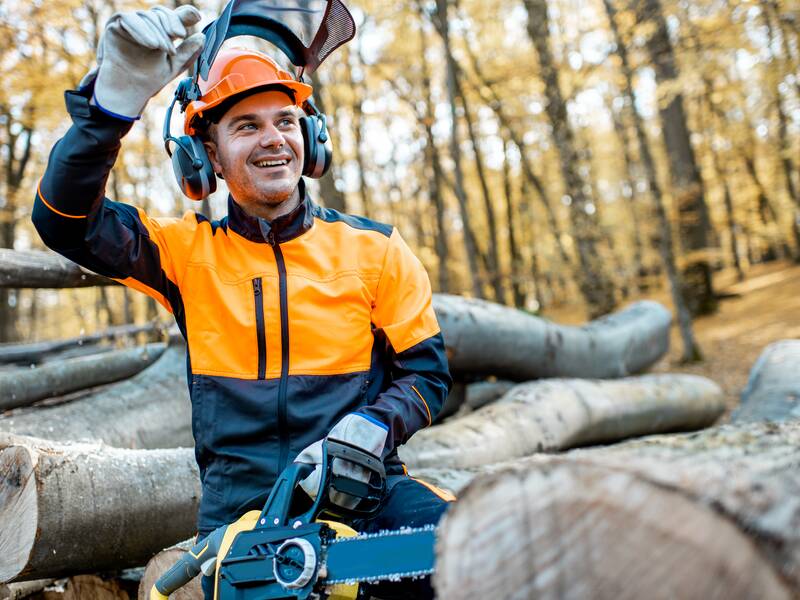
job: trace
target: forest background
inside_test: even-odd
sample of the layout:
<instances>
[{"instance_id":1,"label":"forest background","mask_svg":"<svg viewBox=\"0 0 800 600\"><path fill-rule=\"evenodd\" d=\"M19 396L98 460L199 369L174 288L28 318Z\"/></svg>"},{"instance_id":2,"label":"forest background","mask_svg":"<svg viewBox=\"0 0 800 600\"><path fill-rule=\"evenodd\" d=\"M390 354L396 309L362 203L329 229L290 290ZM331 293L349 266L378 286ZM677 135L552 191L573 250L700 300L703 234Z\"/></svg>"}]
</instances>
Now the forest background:
<instances>
[{"instance_id":1,"label":"forest background","mask_svg":"<svg viewBox=\"0 0 800 600\"><path fill-rule=\"evenodd\" d=\"M692 329L692 318L717 311L720 273L743 280L757 263L800 259L800 0L494 0L488 3L471 0L348 0L358 27L357 38L330 57L312 79L318 106L328 114L336 158L331 173L312 186L314 197L325 205L395 224L428 269L434 290L484 298L542 314L569 313L575 322L602 315L636 297L668 297L677 317L685 361L701 356ZM34 192L51 147L69 126L62 91L75 87L91 66L104 23L114 11L146 8L154 3L104 0L2 1L0 5L0 247L22 249L43 247L29 221ZM167 317L154 301L118 286L67 290L0 289L0 342L58 338L120 324ZM176 216L193 209L217 219L226 214L226 186L200 204L181 196L160 138L164 114L174 90L171 85L152 101L127 138L108 184L107 196L142 207L153 215ZM219 13L224 2L197 0L207 23ZM172 131L182 128L176 115Z\"/></svg>"}]
</instances>

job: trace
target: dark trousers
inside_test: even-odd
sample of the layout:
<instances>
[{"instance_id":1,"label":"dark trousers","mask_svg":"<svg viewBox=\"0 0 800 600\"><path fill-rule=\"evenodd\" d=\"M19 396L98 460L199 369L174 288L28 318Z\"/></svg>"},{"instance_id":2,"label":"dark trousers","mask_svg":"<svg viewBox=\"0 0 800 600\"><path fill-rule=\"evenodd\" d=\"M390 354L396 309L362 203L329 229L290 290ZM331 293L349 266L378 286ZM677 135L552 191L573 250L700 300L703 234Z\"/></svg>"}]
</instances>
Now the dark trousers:
<instances>
[{"instance_id":1,"label":"dark trousers","mask_svg":"<svg viewBox=\"0 0 800 600\"><path fill-rule=\"evenodd\" d=\"M391 489L378 513L369 519L359 519L347 524L360 533L376 533L382 530L394 530L403 527L417 527L438 523L450 503L435 489L406 476L390 477ZM361 596L367 598L371 596L385 600L429 600L435 598L429 577L414 580L403 580L399 582L385 582L369 585L365 584L361 586ZM213 579L209 577L202 577L202 584L205 600L213 600Z\"/></svg>"}]
</instances>

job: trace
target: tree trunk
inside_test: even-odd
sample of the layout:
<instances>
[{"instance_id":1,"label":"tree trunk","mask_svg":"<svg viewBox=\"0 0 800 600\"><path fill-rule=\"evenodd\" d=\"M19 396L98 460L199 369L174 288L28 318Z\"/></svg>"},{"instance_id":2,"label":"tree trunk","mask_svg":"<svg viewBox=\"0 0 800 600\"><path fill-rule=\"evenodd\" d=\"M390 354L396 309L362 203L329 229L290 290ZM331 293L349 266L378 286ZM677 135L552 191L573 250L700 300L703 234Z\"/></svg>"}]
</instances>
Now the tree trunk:
<instances>
[{"instance_id":1,"label":"tree trunk","mask_svg":"<svg viewBox=\"0 0 800 600\"><path fill-rule=\"evenodd\" d=\"M512 292L513 306L517 308L524 308L526 304L526 294L524 293L521 279L524 266L519 246L518 223L519 216L514 209L511 173L509 162L509 149L511 144L510 140L504 140L503 183L508 235L510 284Z\"/></svg>"},{"instance_id":2,"label":"tree trunk","mask_svg":"<svg viewBox=\"0 0 800 600\"><path fill-rule=\"evenodd\" d=\"M439 530L434 584L440 600L500 598L657 599L793 598L800 594L800 491L800 421L790 423L728 426L683 436L659 436L603 448L574 451L561 456L538 456L505 465L494 473L474 479L445 516Z\"/></svg>"},{"instance_id":3,"label":"tree trunk","mask_svg":"<svg viewBox=\"0 0 800 600\"><path fill-rule=\"evenodd\" d=\"M497 226L493 200L490 192L484 165L485 163L473 122L473 116L467 99L458 77L455 77L456 90L464 111L464 118L467 128L468 135L475 157L476 170L480 185L486 214L489 237L489 247L486 252L487 262L487 269L493 291L495 301L507 305L504 288L502 284L497 233Z\"/></svg>"},{"instance_id":4,"label":"tree trunk","mask_svg":"<svg viewBox=\"0 0 800 600\"><path fill-rule=\"evenodd\" d=\"M731 255L737 275L738 281L743 281L745 276L740 255L737 230L739 226L736 221L732 195L728 183L726 170L723 165L718 152L713 145L714 138L722 128L720 123L715 117L715 113L713 109L712 84L706 77L702 77L704 85L703 94L703 105L698 112L701 116L700 127L705 131L705 135L709 138L708 151L711 155L713 167L717 178L723 189L723 201L725 208L727 224L729 235L729 244ZM708 111L708 119L703 118L704 108Z\"/></svg>"},{"instance_id":5,"label":"tree trunk","mask_svg":"<svg viewBox=\"0 0 800 600\"><path fill-rule=\"evenodd\" d=\"M18 369L0 372L0 411L29 405L41 399L62 395L131 377L151 364L163 354L166 344L162 343L154 343L138 348L127 349L50 363L39 367Z\"/></svg>"},{"instance_id":6,"label":"tree trunk","mask_svg":"<svg viewBox=\"0 0 800 600\"><path fill-rule=\"evenodd\" d=\"M795 260L800 263L800 195L794 183L794 171L792 151L788 135L788 121L783 106L779 85L781 78L778 74L773 72L768 75L771 85L771 92L778 121L778 148L785 187L790 200L794 206L792 228L795 240ZM774 32L769 13L769 3L764 0L761 0L762 18L767 30L767 48L771 50L774 46ZM766 67L768 69L775 69L775 64ZM778 62L777 57L775 57L774 63Z\"/></svg>"},{"instance_id":7,"label":"tree trunk","mask_svg":"<svg viewBox=\"0 0 800 600\"><path fill-rule=\"evenodd\" d=\"M438 149L436 145L432 126L435 121L434 108L434 101L432 97L430 73L426 57L427 43L424 30L420 23L419 32L419 56L422 78L422 93L425 104L425 116L423 122L426 139L425 153L427 165L430 169L428 193L431 202L435 208L436 224L435 246L438 262L438 277L439 291L447 294L450 290L449 265L448 224L445 215L445 205L442 190L443 170ZM421 16L425 13L422 7L418 2L417 9Z\"/></svg>"},{"instance_id":8,"label":"tree trunk","mask_svg":"<svg viewBox=\"0 0 800 600\"><path fill-rule=\"evenodd\" d=\"M795 419L800 419L800 376L797 371L800 366L800 340L783 340L770 344L761 354L750 371L748 382L741 396L741 406L732 414L731 422L772 421L781 421Z\"/></svg>"},{"instance_id":9,"label":"tree trunk","mask_svg":"<svg viewBox=\"0 0 800 600\"><path fill-rule=\"evenodd\" d=\"M615 18L616 11L611 0L604 0L604 4L614 38L624 77L624 93L630 105L639 148L640 158L642 162L653 201L653 209L656 217L658 234L654 236L668 279L671 296L676 313L683 346L682 361L686 363L698 361L703 357L693 332L690 306L683 292L684 288L683 281L676 264L671 223L667 216L663 198L648 140L646 135L642 118L635 108L633 86L633 74L628 59L627 51L618 29Z\"/></svg>"},{"instance_id":10,"label":"tree trunk","mask_svg":"<svg viewBox=\"0 0 800 600\"><path fill-rule=\"evenodd\" d=\"M662 305L649 301L636 302L618 312L580 327L563 326L515 309L480 300L437 294L433 302L446 345L451 370L454 374L475 377L488 374L521 382L542 377L581 377L602 378L626 376L646 369L662 357L668 349L670 314Z\"/></svg>"},{"instance_id":11,"label":"tree trunk","mask_svg":"<svg viewBox=\"0 0 800 600\"><path fill-rule=\"evenodd\" d=\"M602 256L599 251L600 239L600 228L596 213L596 206L584 192L585 182L578 171L579 159L575 140L567 119L566 103L561 94L556 66L549 45L549 21L546 0L523 0L528 14L527 25L528 34L536 50L539 61L540 74L546 95L545 111L551 126L566 195L570 198L569 211L580 267L577 273L577 279L581 293L587 305L589 317L594 318L611 312L616 305L613 283L607 272Z\"/></svg>"},{"instance_id":12,"label":"tree trunk","mask_svg":"<svg viewBox=\"0 0 800 600\"><path fill-rule=\"evenodd\" d=\"M0 344L0 363L37 363L41 362L51 355L73 348L90 346L100 341L134 335L145 332L152 333L163 331L163 323L155 322L141 325L131 324L116 326L94 333L60 340L26 343Z\"/></svg>"},{"instance_id":13,"label":"tree trunk","mask_svg":"<svg viewBox=\"0 0 800 600\"><path fill-rule=\"evenodd\" d=\"M498 401L461 418L418 432L399 450L402 460L410 468L469 468L523 457L539 452L551 452L584 445L613 442L630 437L669 432L695 430L712 424L724 410L722 390L711 380L692 375L648 375L612 381L569 379L544 380L517 385Z\"/></svg>"},{"instance_id":14,"label":"tree trunk","mask_svg":"<svg viewBox=\"0 0 800 600\"><path fill-rule=\"evenodd\" d=\"M182 557L194 544L194 538L190 538L159 552L148 561L139 587L137 600L149 600L152 587L158 579ZM170 595L170 600L199 600L203 598L201 586L201 575L199 575Z\"/></svg>"},{"instance_id":15,"label":"tree trunk","mask_svg":"<svg viewBox=\"0 0 800 600\"><path fill-rule=\"evenodd\" d=\"M79 266L71 261L52 252L33 250L13 250L0 248L0 288L65 288L84 287L100 285L118 285L114 280L93 273Z\"/></svg>"},{"instance_id":16,"label":"tree trunk","mask_svg":"<svg viewBox=\"0 0 800 600\"><path fill-rule=\"evenodd\" d=\"M343 192L337 189L335 180L336 164L336 154L334 150L334 162L332 168L319 180L321 201L325 206L345 213L347 209L345 196ZM326 114L326 104L323 97L323 84L317 70L310 74L311 84L314 90L314 100L317 107L321 113ZM328 132L332 141L336 138Z\"/></svg>"},{"instance_id":17,"label":"tree trunk","mask_svg":"<svg viewBox=\"0 0 800 600\"><path fill-rule=\"evenodd\" d=\"M458 118L456 107L458 100L458 88L456 67L450 46L448 14L448 0L436 0L437 11L432 20L442 40L446 64L448 96L451 120L450 143L450 153L454 168L454 192L458 202L463 229L463 235L465 251L472 283L472 293L474 298L483 298L484 294L481 280L479 263L480 251L471 221L467 196L464 187L464 177L461 166L461 153L458 132Z\"/></svg>"},{"instance_id":18,"label":"tree trunk","mask_svg":"<svg viewBox=\"0 0 800 600\"><path fill-rule=\"evenodd\" d=\"M186 381L186 348L178 344L167 349L158 361L132 378L70 402L48 407L39 407L0 417L0 432L27 435L53 440L97 440L113 446L127 448L149 448L190 447L194 444L191 432L191 410Z\"/></svg>"},{"instance_id":19,"label":"tree trunk","mask_svg":"<svg viewBox=\"0 0 800 600\"><path fill-rule=\"evenodd\" d=\"M625 187L622 194L629 210L633 231L632 239L633 245L633 267L634 275L633 279L639 292L645 291L642 276L644 272L643 259L642 226L637 201L640 195L637 189L632 148L633 144L631 138L628 125L624 122L622 114L614 109L613 104L609 102L608 107L615 133L622 150L625 177L623 183ZM622 95L623 101L633 101L626 96ZM628 110L635 110L630 106Z\"/></svg>"},{"instance_id":20,"label":"tree trunk","mask_svg":"<svg viewBox=\"0 0 800 600\"><path fill-rule=\"evenodd\" d=\"M139 566L160 549L184 539L193 533L200 494L200 481L192 450L125 450L106 447L101 444L52 444L43 440L13 436L0 436L0 496L0 547L5 549L0 555L0 582L34 579L86 572Z\"/></svg>"},{"instance_id":21,"label":"tree trunk","mask_svg":"<svg viewBox=\"0 0 800 600\"><path fill-rule=\"evenodd\" d=\"M710 314L716 310L717 303L713 288L711 266L707 254L710 244L711 225L707 208L703 183L690 140L682 94L676 92L668 102L659 101L659 114L669 161L673 196L678 213L679 233L686 261L682 274L683 296L693 315ZM649 22L654 28L646 44L659 86L665 89L676 84L678 74L672 46L668 35L666 22L659 0L643 0L632 3L640 22Z\"/></svg>"},{"instance_id":22,"label":"tree trunk","mask_svg":"<svg viewBox=\"0 0 800 600\"><path fill-rule=\"evenodd\" d=\"M543 204L550 229L564 267L572 272L572 262L561 239L562 232L555 214L554 203L547 193L541 180L535 173L527 153L527 147L523 138L512 125L511 120L504 110L504 104L502 99L494 89L492 83L483 74L476 56L471 50L470 43L465 44L465 50L470 58L472 69L480 82L480 86L472 85L482 97L484 101L494 112L503 128L520 153L520 161L524 178L536 191ZM482 94L483 90L488 90L489 98Z\"/></svg>"}]
</instances>

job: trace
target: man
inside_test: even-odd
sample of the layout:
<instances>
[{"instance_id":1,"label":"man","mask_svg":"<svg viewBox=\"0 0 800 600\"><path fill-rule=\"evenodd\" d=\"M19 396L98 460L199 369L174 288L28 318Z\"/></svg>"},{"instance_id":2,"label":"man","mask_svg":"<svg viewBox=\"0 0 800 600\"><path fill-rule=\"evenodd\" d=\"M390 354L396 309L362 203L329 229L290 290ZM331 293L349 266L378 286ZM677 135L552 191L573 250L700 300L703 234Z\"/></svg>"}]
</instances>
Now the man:
<instances>
[{"instance_id":1,"label":"man","mask_svg":"<svg viewBox=\"0 0 800 600\"><path fill-rule=\"evenodd\" d=\"M447 506L442 493L407 476L395 449L436 417L451 384L442 338L431 305L431 289L425 270L393 227L319 207L309 198L301 175L305 151L299 108L312 91L261 54L242 50L222 50L202 88L203 96L187 109L186 132L201 135L212 166L229 186L228 216L217 223L191 211L181 219L153 219L140 210L104 197L105 183L123 138L152 96L184 70L202 48L202 34L187 35L200 16L192 6L116 14L107 25L98 50L98 67L65 100L74 124L54 148L36 196L32 219L45 244L72 260L152 296L172 312L188 344L188 372L196 450L203 491L198 520L199 536L262 506L278 473L293 459L318 465L321 440L327 436L354 444L384 459L391 489L378 516L355 525L365 532L436 523ZM380 586L371 593L385 597L432 597L429 581ZM316 492L316 470L302 486L313 496ZM363 479L364 472L345 464L337 467ZM331 500L350 507L354 498L339 495ZM208 579L203 586L207 598L214 597ZM172 40L186 38L175 48Z\"/></svg>"}]
</instances>

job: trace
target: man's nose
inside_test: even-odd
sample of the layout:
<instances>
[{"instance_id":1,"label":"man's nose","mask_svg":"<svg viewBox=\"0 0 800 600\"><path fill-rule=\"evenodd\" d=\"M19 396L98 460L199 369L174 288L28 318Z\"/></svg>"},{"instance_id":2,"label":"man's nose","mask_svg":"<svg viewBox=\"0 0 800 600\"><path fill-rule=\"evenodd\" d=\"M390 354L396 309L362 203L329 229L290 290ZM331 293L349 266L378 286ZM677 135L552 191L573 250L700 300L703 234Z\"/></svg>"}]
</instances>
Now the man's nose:
<instances>
[{"instance_id":1,"label":"man's nose","mask_svg":"<svg viewBox=\"0 0 800 600\"><path fill-rule=\"evenodd\" d=\"M261 146L266 148L273 147L280 147L284 145L284 138L282 133L273 123L269 123L264 126L259 142Z\"/></svg>"}]
</instances>

